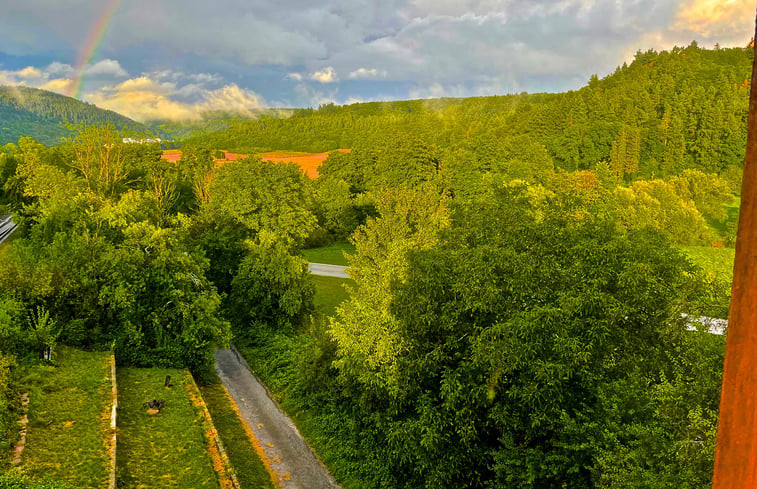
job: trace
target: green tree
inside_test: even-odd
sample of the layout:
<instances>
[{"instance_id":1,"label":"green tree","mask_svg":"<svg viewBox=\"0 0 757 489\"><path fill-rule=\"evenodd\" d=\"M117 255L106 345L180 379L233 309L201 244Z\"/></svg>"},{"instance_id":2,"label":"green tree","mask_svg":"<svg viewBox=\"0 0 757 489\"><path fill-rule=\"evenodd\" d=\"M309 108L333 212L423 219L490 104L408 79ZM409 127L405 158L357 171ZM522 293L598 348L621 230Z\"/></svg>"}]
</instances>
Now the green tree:
<instances>
[{"instance_id":1,"label":"green tree","mask_svg":"<svg viewBox=\"0 0 757 489\"><path fill-rule=\"evenodd\" d=\"M206 208L211 212L225 214L232 217L248 229L251 237L258 237L262 241L268 241L270 235L292 246L300 245L316 226L317 220L313 210L312 190L306 178L296 165L263 162L255 158L248 158L227 164L217 170L216 175L210 186L210 198Z\"/></svg>"}]
</instances>

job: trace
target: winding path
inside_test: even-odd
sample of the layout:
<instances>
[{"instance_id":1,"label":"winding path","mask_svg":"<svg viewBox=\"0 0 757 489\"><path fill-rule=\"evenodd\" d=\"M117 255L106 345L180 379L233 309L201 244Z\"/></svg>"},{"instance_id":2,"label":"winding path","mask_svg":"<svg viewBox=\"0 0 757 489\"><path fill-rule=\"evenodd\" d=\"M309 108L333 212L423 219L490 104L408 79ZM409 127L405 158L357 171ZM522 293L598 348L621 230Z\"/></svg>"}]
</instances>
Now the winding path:
<instances>
[{"instance_id":1,"label":"winding path","mask_svg":"<svg viewBox=\"0 0 757 489\"><path fill-rule=\"evenodd\" d=\"M337 484L304 440L292 422L269 396L264 386L251 371L245 361L236 349L224 349L215 351L216 364L215 369L223 384L236 404L243 419L248 425L265 453L266 463L275 474L275 483L278 487L286 489L340 489Z\"/></svg>"}]
</instances>

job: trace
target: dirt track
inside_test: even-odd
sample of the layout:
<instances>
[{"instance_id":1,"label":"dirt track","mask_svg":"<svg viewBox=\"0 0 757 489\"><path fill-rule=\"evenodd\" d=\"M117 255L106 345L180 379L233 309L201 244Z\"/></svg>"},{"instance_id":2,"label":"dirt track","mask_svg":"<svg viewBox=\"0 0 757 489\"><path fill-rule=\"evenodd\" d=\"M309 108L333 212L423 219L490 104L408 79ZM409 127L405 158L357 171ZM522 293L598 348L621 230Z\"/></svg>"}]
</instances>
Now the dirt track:
<instances>
[{"instance_id":1,"label":"dirt track","mask_svg":"<svg viewBox=\"0 0 757 489\"><path fill-rule=\"evenodd\" d=\"M242 357L234 348L215 351L216 364L215 368L223 384L238 407L240 413L263 449L269 465L277 476L277 487L289 489L338 489L339 487L306 443L292 422L269 396L265 388L251 371Z\"/></svg>"}]
</instances>

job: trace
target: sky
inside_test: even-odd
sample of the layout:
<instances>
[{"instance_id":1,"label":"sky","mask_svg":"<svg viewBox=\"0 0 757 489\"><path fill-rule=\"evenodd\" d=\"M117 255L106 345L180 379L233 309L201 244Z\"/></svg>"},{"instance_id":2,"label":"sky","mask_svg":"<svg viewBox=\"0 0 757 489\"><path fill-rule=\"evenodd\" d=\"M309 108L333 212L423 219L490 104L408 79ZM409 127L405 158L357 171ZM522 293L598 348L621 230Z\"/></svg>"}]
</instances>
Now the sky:
<instances>
[{"instance_id":1,"label":"sky","mask_svg":"<svg viewBox=\"0 0 757 489\"><path fill-rule=\"evenodd\" d=\"M315 107L327 103L345 104L367 101L565 91L582 87L593 73L604 77L639 51L668 49L697 41L700 46L745 46L755 33L755 0L348 0L318 1L301 0L0 0L0 85L27 85L70 95L139 120L198 118L206 110L233 110L248 115L267 107Z\"/></svg>"}]
</instances>

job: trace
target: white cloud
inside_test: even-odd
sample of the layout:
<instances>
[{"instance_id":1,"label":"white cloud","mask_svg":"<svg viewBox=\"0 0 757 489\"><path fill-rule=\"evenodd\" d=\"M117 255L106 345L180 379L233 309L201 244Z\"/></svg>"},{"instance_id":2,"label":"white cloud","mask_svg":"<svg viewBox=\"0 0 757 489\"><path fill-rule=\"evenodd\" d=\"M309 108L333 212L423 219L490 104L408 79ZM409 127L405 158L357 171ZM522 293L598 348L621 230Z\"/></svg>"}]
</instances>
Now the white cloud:
<instances>
[{"instance_id":1,"label":"white cloud","mask_svg":"<svg viewBox=\"0 0 757 489\"><path fill-rule=\"evenodd\" d=\"M639 49L665 49L697 40L703 45L746 45L753 32L754 0L362 0L313 2L302 0L266 2L179 0L133 0L122 3L101 46L111 64L94 63L89 69L100 78L111 77L110 86L127 76L124 68L112 60L119 59L134 73L143 72L154 82L171 82L168 98L183 97L186 103L198 103L207 91L223 88L224 78L245 86L243 80L265 80L260 86L271 87L283 77L295 81L282 88L268 88L273 98L311 101L330 97L329 91L304 95L299 83L326 84L336 88L340 78L352 80L397 82L418 88L412 93L423 96L439 92L434 83L450 94L463 87L463 94L485 94L488 87L499 92L527 90L560 90L579 87L592 73L605 74ZM18 55L41 54L67 56L80 50L103 8L100 3L82 0L0 0L0 52ZM0 83L60 84L74 76L70 65L54 63L43 69L41 79L23 78L18 72L0 71ZM97 83L89 81L85 88L92 92Z\"/></svg>"},{"instance_id":2,"label":"white cloud","mask_svg":"<svg viewBox=\"0 0 757 489\"><path fill-rule=\"evenodd\" d=\"M387 76L387 72L384 70L378 70L374 68L369 69L361 67L353 71L348 74L348 78L353 79L359 79L363 80L368 79L384 78Z\"/></svg>"},{"instance_id":3,"label":"white cloud","mask_svg":"<svg viewBox=\"0 0 757 489\"><path fill-rule=\"evenodd\" d=\"M333 67L329 66L319 71L313 73L310 78L315 81L325 84L332 83L338 81L338 77Z\"/></svg>"},{"instance_id":4,"label":"white cloud","mask_svg":"<svg viewBox=\"0 0 757 489\"><path fill-rule=\"evenodd\" d=\"M52 79L37 87L41 89L50 91L65 95L69 94L73 83L74 83L72 79L64 78L60 78L58 79Z\"/></svg>"},{"instance_id":5,"label":"white cloud","mask_svg":"<svg viewBox=\"0 0 757 489\"><path fill-rule=\"evenodd\" d=\"M83 72L90 76L102 76L118 78L127 77L128 73L123 69L118 61L110 59L104 59L92 65L88 65Z\"/></svg>"},{"instance_id":6,"label":"white cloud","mask_svg":"<svg viewBox=\"0 0 757 489\"><path fill-rule=\"evenodd\" d=\"M115 86L105 87L86 94L84 98L88 101L103 108L113 110L138 121L155 120L188 120L201 118L204 112L213 111L232 112L246 116L253 116L266 106L265 101L257 94L233 84L214 90L203 89L197 84L192 85L190 90L170 82L161 82L144 75L139 77L127 80ZM188 95L188 91L198 99L194 102L183 102L175 99L176 95Z\"/></svg>"},{"instance_id":7,"label":"white cloud","mask_svg":"<svg viewBox=\"0 0 757 489\"><path fill-rule=\"evenodd\" d=\"M69 77L74 74L74 68L70 65L55 61L47 66L44 71L51 76L58 76Z\"/></svg>"},{"instance_id":8,"label":"white cloud","mask_svg":"<svg viewBox=\"0 0 757 489\"><path fill-rule=\"evenodd\" d=\"M24 79L33 79L31 80L39 79L44 77L43 73L38 69L29 65L28 67L18 71L17 74L18 77Z\"/></svg>"},{"instance_id":9,"label":"white cloud","mask_svg":"<svg viewBox=\"0 0 757 489\"><path fill-rule=\"evenodd\" d=\"M266 105L262 97L251 91L243 89L232 83L217 90L209 91L203 95L204 100L196 106L199 111L218 111L235 112L247 116L251 116L263 109Z\"/></svg>"}]
</instances>

